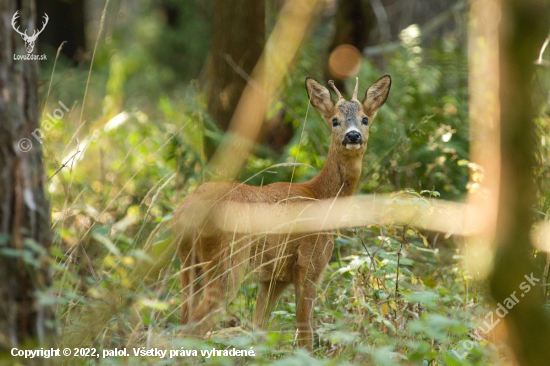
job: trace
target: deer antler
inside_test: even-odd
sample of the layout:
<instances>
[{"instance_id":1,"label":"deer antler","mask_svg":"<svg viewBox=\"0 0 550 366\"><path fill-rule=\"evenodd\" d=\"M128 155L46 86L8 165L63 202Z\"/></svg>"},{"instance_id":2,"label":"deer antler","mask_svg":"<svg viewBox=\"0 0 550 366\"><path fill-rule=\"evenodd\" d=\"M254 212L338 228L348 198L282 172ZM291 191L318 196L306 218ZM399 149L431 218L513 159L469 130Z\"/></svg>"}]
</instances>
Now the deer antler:
<instances>
[{"instance_id":1,"label":"deer antler","mask_svg":"<svg viewBox=\"0 0 550 366\"><path fill-rule=\"evenodd\" d=\"M19 26L16 27L16 21L18 17L19 19L18 11L16 11L12 18L12 20L11 24L14 30L23 37L28 37L26 34L26 29L24 33L20 32L19 30Z\"/></svg>"},{"instance_id":2,"label":"deer antler","mask_svg":"<svg viewBox=\"0 0 550 366\"><path fill-rule=\"evenodd\" d=\"M36 39L41 32L43 31L47 24L49 20L49 18L46 13L45 13L43 17L45 18L45 22L41 23L43 24L41 30L37 32L36 30L33 31L33 35L30 37L28 37L32 40L36 40Z\"/></svg>"},{"instance_id":3,"label":"deer antler","mask_svg":"<svg viewBox=\"0 0 550 366\"><path fill-rule=\"evenodd\" d=\"M333 81L334 80L329 80L328 83L329 86L333 88L337 95L339 99L340 100L344 99L340 92L336 87Z\"/></svg>"},{"instance_id":4,"label":"deer antler","mask_svg":"<svg viewBox=\"0 0 550 366\"><path fill-rule=\"evenodd\" d=\"M352 100L357 100L358 87L358 83L359 81L357 76L356 79L356 84L353 95Z\"/></svg>"}]
</instances>

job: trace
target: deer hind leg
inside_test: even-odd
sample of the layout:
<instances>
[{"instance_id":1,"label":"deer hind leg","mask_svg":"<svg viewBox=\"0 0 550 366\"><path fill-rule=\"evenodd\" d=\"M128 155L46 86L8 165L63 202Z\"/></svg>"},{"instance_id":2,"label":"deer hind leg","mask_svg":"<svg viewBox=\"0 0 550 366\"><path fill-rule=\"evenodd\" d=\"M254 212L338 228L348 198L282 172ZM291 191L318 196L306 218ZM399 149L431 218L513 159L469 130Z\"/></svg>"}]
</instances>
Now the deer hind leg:
<instances>
[{"instance_id":1,"label":"deer hind leg","mask_svg":"<svg viewBox=\"0 0 550 366\"><path fill-rule=\"evenodd\" d=\"M201 296L200 285L199 281L201 274L200 268L196 266L197 258L194 261L190 252L186 259L182 259L181 271L182 269L181 277L182 293L183 297L182 308L182 313L180 321L181 326L188 323L193 313L197 308Z\"/></svg>"},{"instance_id":2,"label":"deer hind leg","mask_svg":"<svg viewBox=\"0 0 550 366\"><path fill-rule=\"evenodd\" d=\"M204 296L197 309L191 317L191 322L195 324L191 330L186 333L201 337L205 335L208 331L212 330L215 324L215 316L220 315L225 308L229 305L238 292L244 277L247 264L247 258L245 251L239 251L237 255L220 253L219 259L215 265L209 266L208 275L209 280L206 286ZM228 248L229 244L223 247Z\"/></svg>"},{"instance_id":3,"label":"deer hind leg","mask_svg":"<svg viewBox=\"0 0 550 366\"><path fill-rule=\"evenodd\" d=\"M256 307L254 313L253 325L255 330L266 330L269 321L270 315L277 300L287 287L289 283L284 283L272 281L266 281L264 282L260 282L259 292L257 298Z\"/></svg>"},{"instance_id":4,"label":"deer hind leg","mask_svg":"<svg viewBox=\"0 0 550 366\"><path fill-rule=\"evenodd\" d=\"M224 283L227 280L222 278L213 279L211 278L207 284L205 289L203 298L191 317L190 327L183 333L199 337L203 337L207 332L213 328L214 324L214 315L220 312L220 297L222 296Z\"/></svg>"}]
</instances>

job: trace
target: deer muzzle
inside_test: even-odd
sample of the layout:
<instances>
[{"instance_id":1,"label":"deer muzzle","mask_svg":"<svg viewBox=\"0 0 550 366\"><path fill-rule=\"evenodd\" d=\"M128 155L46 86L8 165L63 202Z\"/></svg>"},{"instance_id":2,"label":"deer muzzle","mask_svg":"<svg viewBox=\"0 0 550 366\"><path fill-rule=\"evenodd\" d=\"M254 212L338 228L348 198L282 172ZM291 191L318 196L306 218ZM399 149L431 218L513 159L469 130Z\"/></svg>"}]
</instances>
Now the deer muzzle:
<instances>
[{"instance_id":1,"label":"deer muzzle","mask_svg":"<svg viewBox=\"0 0 550 366\"><path fill-rule=\"evenodd\" d=\"M360 132L356 131L350 131L345 134L344 140L343 138L342 144L346 146L346 148L350 150L359 149L362 144L363 144L363 140L361 135Z\"/></svg>"}]
</instances>

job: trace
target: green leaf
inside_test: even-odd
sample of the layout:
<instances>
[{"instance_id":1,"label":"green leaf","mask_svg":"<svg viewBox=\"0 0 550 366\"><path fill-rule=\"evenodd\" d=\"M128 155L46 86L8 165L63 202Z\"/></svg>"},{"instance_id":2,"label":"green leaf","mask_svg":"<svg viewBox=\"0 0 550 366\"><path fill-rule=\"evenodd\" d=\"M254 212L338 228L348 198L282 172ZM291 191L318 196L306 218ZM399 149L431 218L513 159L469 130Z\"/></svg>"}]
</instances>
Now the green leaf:
<instances>
[{"instance_id":1,"label":"green leaf","mask_svg":"<svg viewBox=\"0 0 550 366\"><path fill-rule=\"evenodd\" d=\"M550 207L550 194L549 192L546 196L546 197L542 206L542 211L545 216Z\"/></svg>"},{"instance_id":2,"label":"green leaf","mask_svg":"<svg viewBox=\"0 0 550 366\"><path fill-rule=\"evenodd\" d=\"M150 308L155 310L159 310L161 311L169 309L169 305L168 303L152 299L141 299L140 301L139 299L139 304L144 307Z\"/></svg>"},{"instance_id":3,"label":"green leaf","mask_svg":"<svg viewBox=\"0 0 550 366\"><path fill-rule=\"evenodd\" d=\"M101 243L112 253L117 256L121 255L120 251L112 242L109 238L103 235L98 232L92 232L92 237L96 240Z\"/></svg>"},{"instance_id":4,"label":"green leaf","mask_svg":"<svg viewBox=\"0 0 550 366\"><path fill-rule=\"evenodd\" d=\"M46 256L48 255L48 251L42 246L35 241L35 240L30 238L26 238L25 240L24 238L24 246L28 247L31 251L38 253L41 256Z\"/></svg>"},{"instance_id":5,"label":"green leaf","mask_svg":"<svg viewBox=\"0 0 550 366\"><path fill-rule=\"evenodd\" d=\"M393 366L402 365L399 361L406 358L405 356L393 351L394 346L384 346L386 347L379 348L374 351L373 357L377 365L386 366Z\"/></svg>"},{"instance_id":6,"label":"green leaf","mask_svg":"<svg viewBox=\"0 0 550 366\"><path fill-rule=\"evenodd\" d=\"M405 298L410 302L415 303L420 303L427 307L428 308L435 308L436 306L436 300L440 297L436 293L429 291L424 291L420 292L414 292L409 294L405 294Z\"/></svg>"}]
</instances>

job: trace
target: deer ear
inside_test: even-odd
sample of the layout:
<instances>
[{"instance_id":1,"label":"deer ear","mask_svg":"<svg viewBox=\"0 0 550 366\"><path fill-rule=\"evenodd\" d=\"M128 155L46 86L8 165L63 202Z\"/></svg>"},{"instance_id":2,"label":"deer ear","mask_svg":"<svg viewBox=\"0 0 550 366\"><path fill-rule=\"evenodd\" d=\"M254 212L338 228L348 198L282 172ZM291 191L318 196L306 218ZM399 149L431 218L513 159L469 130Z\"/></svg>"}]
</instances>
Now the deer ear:
<instances>
[{"instance_id":1,"label":"deer ear","mask_svg":"<svg viewBox=\"0 0 550 366\"><path fill-rule=\"evenodd\" d=\"M306 90L308 94L310 102L325 118L329 118L332 116L335 104L330 94L329 90L317 81L311 77L307 77L305 82Z\"/></svg>"},{"instance_id":2,"label":"deer ear","mask_svg":"<svg viewBox=\"0 0 550 366\"><path fill-rule=\"evenodd\" d=\"M391 78L388 74L379 79L366 91L365 96L362 101L364 107L367 114L373 116L378 110L385 102L389 94L390 89L391 85Z\"/></svg>"}]
</instances>

